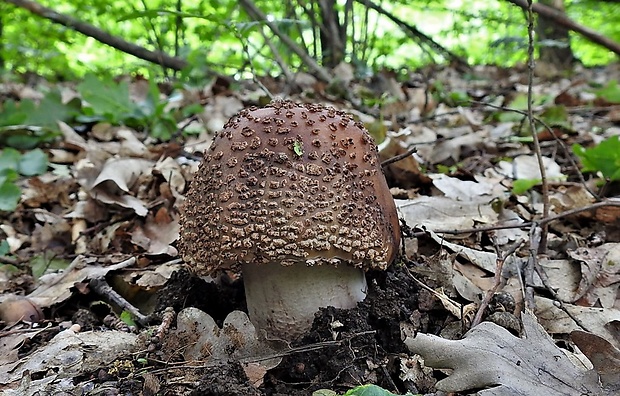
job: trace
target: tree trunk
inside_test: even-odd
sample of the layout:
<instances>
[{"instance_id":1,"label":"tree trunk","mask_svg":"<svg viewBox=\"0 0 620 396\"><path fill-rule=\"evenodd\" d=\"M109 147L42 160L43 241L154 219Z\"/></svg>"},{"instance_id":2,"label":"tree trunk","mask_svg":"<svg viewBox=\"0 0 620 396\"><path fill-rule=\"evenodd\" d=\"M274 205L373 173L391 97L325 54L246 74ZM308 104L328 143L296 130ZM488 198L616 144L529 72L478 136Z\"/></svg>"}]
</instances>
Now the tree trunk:
<instances>
[{"instance_id":1,"label":"tree trunk","mask_svg":"<svg viewBox=\"0 0 620 396\"><path fill-rule=\"evenodd\" d=\"M346 31L346 27L341 27L335 0L320 0L318 1L321 12L322 23L325 29L321 29L320 37L322 54L322 64L328 68L332 68L339 64L344 59L345 49L344 47L346 38L343 34L343 31Z\"/></svg>"},{"instance_id":2,"label":"tree trunk","mask_svg":"<svg viewBox=\"0 0 620 396\"><path fill-rule=\"evenodd\" d=\"M572 52L570 45L569 29L559 24L554 20L539 14L536 29L537 37L537 42L539 46L539 60L543 62L551 64L560 70L569 69L573 65L576 60ZM539 3L555 9L562 13L566 13L563 0L539 0Z\"/></svg>"}]
</instances>

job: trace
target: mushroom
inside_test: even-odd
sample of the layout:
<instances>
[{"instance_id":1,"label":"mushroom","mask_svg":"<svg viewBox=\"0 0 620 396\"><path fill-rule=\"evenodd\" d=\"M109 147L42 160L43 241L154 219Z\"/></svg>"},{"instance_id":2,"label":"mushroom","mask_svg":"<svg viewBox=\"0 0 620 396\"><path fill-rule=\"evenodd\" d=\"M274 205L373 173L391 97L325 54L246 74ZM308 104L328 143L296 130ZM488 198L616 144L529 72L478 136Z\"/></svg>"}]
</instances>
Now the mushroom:
<instances>
[{"instance_id":1,"label":"mushroom","mask_svg":"<svg viewBox=\"0 0 620 396\"><path fill-rule=\"evenodd\" d=\"M182 210L179 249L184 259L202 276L223 270L240 271L243 277L249 317L254 324L269 337L292 340L302 334L311 326L314 315L320 307L352 308L366 296L365 270L386 268L396 256L400 241L400 230L396 208L380 166L376 145L364 126L347 113L318 104L301 104L289 101L274 101L265 107L244 109L228 121L214 139L193 179Z\"/></svg>"}]
</instances>

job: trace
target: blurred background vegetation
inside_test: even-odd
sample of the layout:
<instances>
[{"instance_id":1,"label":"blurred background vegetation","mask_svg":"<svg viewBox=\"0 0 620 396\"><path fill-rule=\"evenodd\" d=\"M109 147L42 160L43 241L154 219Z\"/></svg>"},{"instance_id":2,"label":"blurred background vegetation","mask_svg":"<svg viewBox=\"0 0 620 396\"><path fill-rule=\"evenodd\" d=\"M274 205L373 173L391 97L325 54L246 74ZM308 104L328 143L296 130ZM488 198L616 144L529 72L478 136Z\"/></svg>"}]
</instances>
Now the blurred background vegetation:
<instances>
[{"instance_id":1,"label":"blurred background vegetation","mask_svg":"<svg viewBox=\"0 0 620 396\"><path fill-rule=\"evenodd\" d=\"M252 74L277 76L287 72L308 71L316 75L305 54L320 67L331 68L343 61L354 65L358 78L381 69L413 69L436 63L492 64L509 67L525 61L527 48L527 13L511 1L418 0L376 1L360 0L302 0L282 1L260 0L213 0L207 1L185 0L62 0L34 2L19 0L0 0L0 69L18 74L32 73L56 81L79 79L89 73L108 76L135 73L151 78L173 77L188 81L199 81L214 73L237 77L246 77ZM584 25L615 42L620 41L620 1L564 0L551 2L573 22ZM592 43L581 35L569 32L570 48L576 59L588 66L603 65L618 58L614 52ZM90 28L157 54L165 54L180 62L172 64L143 60L91 37ZM537 50L566 45L554 39L539 40ZM59 15L70 19L62 24L52 21ZM79 22L87 31L80 33L74 29ZM291 49L287 39L296 45L301 53Z\"/></svg>"}]
</instances>

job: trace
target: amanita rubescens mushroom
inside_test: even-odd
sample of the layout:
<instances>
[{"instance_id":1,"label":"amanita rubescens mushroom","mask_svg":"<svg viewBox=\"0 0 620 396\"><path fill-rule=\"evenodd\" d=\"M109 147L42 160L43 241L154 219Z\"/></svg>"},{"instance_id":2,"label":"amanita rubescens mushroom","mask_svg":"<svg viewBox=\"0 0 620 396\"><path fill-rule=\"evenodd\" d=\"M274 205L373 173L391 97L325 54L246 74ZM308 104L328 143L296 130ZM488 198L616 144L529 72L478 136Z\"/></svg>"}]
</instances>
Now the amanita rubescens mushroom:
<instances>
[{"instance_id":1,"label":"amanita rubescens mushroom","mask_svg":"<svg viewBox=\"0 0 620 396\"><path fill-rule=\"evenodd\" d=\"M231 118L216 136L192 182L181 217L181 236L179 247L184 259L193 266L198 274L210 274L221 269L242 270L250 320L269 336L292 340L308 328L318 307L352 308L366 296L365 269L386 269L396 255L400 240L397 212L378 160L377 147L363 125L344 112L316 104L300 104L289 101L275 101L265 107L245 109Z\"/></svg>"}]
</instances>

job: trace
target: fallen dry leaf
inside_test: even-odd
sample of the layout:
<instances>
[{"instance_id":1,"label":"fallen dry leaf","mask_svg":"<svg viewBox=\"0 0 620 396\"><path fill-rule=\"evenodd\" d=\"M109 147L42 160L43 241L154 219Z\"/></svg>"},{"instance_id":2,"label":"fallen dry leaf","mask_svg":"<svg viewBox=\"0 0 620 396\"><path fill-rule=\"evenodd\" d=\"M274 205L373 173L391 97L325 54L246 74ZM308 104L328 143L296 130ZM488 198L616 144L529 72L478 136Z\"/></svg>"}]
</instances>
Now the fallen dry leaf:
<instances>
[{"instance_id":1,"label":"fallen dry leaf","mask_svg":"<svg viewBox=\"0 0 620 396\"><path fill-rule=\"evenodd\" d=\"M620 350L603 338L591 333L577 330L570 333L571 339L588 358L597 372L606 392L620 392Z\"/></svg>"},{"instance_id":2,"label":"fallen dry leaf","mask_svg":"<svg viewBox=\"0 0 620 396\"><path fill-rule=\"evenodd\" d=\"M483 322L466 333L462 340L449 340L433 335L420 333L416 334L409 332L406 326L402 328L404 332L404 342L412 353L420 354L423 358L426 366L453 370L449 376L436 384L437 389L446 392L460 392L477 389L485 389L478 392L479 395L515 396L530 395L562 396L571 395L604 395L596 374L575 366L565 354L553 342L531 313L525 311L522 315L524 338L518 338L502 327L490 322Z\"/></svg>"}]
</instances>

